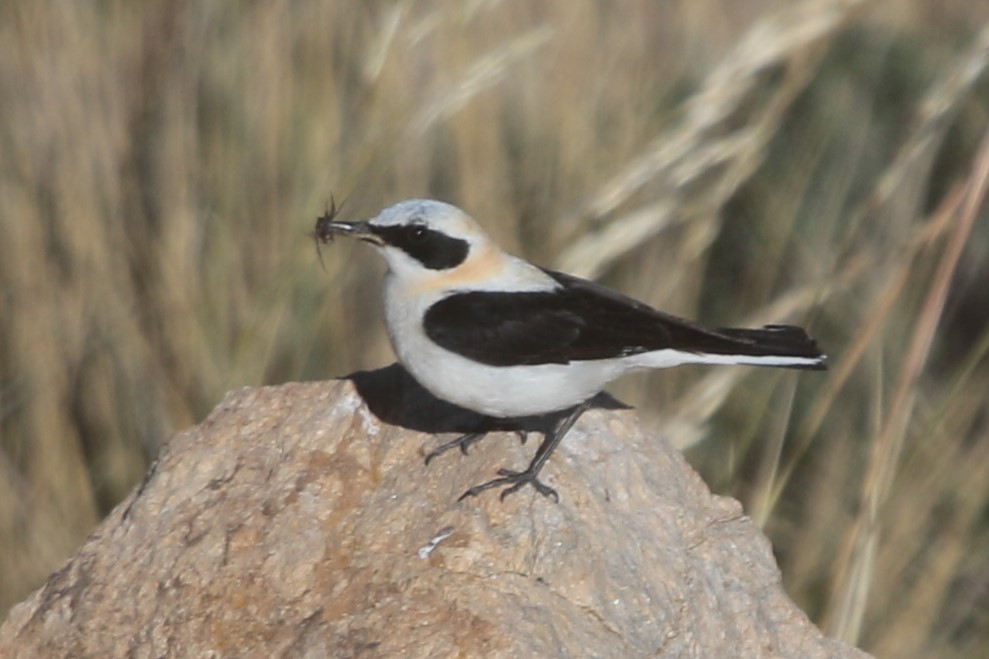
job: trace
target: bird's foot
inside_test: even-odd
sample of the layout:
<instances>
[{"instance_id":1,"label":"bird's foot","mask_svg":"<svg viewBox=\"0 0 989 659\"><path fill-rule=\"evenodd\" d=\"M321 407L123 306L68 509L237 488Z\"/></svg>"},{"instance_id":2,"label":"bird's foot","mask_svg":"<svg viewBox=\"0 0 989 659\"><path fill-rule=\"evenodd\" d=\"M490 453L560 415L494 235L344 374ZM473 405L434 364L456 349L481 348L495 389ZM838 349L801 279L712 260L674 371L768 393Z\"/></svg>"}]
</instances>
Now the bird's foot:
<instances>
[{"instance_id":1,"label":"bird's foot","mask_svg":"<svg viewBox=\"0 0 989 659\"><path fill-rule=\"evenodd\" d=\"M504 500L506 496L520 490L524 485L529 485L536 489L541 495L552 498L558 504L559 496L555 489L546 485L537 479L538 471L529 469L520 472L502 468L497 472L500 477L470 488L459 497L458 502L470 496L476 496L486 490L501 486L505 486L500 495L500 499Z\"/></svg>"},{"instance_id":2,"label":"bird's foot","mask_svg":"<svg viewBox=\"0 0 989 659\"><path fill-rule=\"evenodd\" d=\"M468 450L470 446L483 438L485 433L476 433L467 433L462 435L456 439L443 444L429 452L425 457L425 464L428 465L432 459L449 450L458 447L463 455L468 455Z\"/></svg>"},{"instance_id":3,"label":"bird's foot","mask_svg":"<svg viewBox=\"0 0 989 659\"><path fill-rule=\"evenodd\" d=\"M484 438L487 433L479 432L473 432L464 434L457 438L441 445L429 452L425 456L425 464L427 465L436 457L453 448L459 448L463 455L468 455L470 446ZM528 432L524 430L517 430L516 433L519 437L521 444L525 444L528 436Z\"/></svg>"}]
</instances>

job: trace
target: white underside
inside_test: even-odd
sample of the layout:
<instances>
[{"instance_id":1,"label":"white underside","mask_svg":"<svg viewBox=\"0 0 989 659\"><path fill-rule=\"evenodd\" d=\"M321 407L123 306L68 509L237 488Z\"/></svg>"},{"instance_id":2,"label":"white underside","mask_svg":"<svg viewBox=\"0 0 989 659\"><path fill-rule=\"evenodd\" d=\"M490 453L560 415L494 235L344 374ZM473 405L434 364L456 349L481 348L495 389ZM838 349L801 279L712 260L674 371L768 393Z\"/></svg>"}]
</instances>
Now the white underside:
<instances>
[{"instance_id":1,"label":"white underside","mask_svg":"<svg viewBox=\"0 0 989 659\"><path fill-rule=\"evenodd\" d=\"M530 366L497 367L478 364L437 347L430 361L402 359L403 363L420 383L436 396L471 410L498 417L513 417L540 414L571 407L595 395L609 382L617 378L627 370L620 362L577 362L566 365L551 364Z\"/></svg>"},{"instance_id":2,"label":"white underside","mask_svg":"<svg viewBox=\"0 0 989 659\"><path fill-rule=\"evenodd\" d=\"M685 364L743 364L773 366L810 365L817 363L815 359L791 357L760 357L698 354L667 349L622 358L543 365L498 367L481 364L440 347L425 336L420 320L425 310L436 298L401 296L394 279L388 278L385 286L387 322L390 336L399 360L418 382L437 397L474 411L497 417L513 417L541 414L572 407L597 394L610 382L631 371L653 368L665 368Z\"/></svg>"},{"instance_id":3,"label":"white underside","mask_svg":"<svg viewBox=\"0 0 989 659\"><path fill-rule=\"evenodd\" d=\"M572 407L598 393L610 383L628 372L650 368L665 368L686 364L721 364L782 365L814 364L814 359L739 357L687 353L671 350L656 351L627 358L529 366L498 367L479 364L431 344L429 348L406 351L399 356L403 364L424 387L438 397L471 410L498 417L510 417L540 414Z\"/></svg>"}]
</instances>

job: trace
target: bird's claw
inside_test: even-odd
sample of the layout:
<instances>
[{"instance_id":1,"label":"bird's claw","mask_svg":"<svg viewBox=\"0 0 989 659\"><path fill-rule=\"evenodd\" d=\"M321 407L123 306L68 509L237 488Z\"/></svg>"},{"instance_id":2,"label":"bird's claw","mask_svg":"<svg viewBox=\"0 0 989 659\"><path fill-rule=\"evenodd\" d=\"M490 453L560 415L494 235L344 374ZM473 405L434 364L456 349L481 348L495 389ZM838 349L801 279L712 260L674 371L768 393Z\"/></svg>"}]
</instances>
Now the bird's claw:
<instances>
[{"instance_id":1,"label":"bird's claw","mask_svg":"<svg viewBox=\"0 0 989 659\"><path fill-rule=\"evenodd\" d=\"M500 500L504 500L506 496L519 490L526 485L530 485L545 497L552 498L557 504L560 499L556 490L538 480L537 473L529 469L520 472L503 468L498 470L499 478L471 487L458 498L459 502L470 496L476 496L486 490L501 486L505 486L500 495Z\"/></svg>"},{"instance_id":2,"label":"bird's claw","mask_svg":"<svg viewBox=\"0 0 989 659\"><path fill-rule=\"evenodd\" d=\"M425 464L428 465L434 458L452 448L458 447L463 455L468 455L468 447L484 437L484 433L466 433L455 439L439 446L425 455Z\"/></svg>"}]
</instances>

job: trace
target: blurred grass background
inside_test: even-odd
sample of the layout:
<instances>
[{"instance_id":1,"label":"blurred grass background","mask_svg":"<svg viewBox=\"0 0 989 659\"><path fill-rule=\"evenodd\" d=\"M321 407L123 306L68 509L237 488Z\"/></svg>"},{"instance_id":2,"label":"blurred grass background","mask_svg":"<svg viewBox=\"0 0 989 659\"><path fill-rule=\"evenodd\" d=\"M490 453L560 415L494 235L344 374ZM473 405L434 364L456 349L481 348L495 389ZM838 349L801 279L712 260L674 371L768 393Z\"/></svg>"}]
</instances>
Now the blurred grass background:
<instances>
[{"instance_id":1,"label":"blurred grass background","mask_svg":"<svg viewBox=\"0 0 989 659\"><path fill-rule=\"evenodd\" d=\"M989 642L989 229L983 207L989 103L989 8L980 0L822 0L558 1L478 0L225 3L14 0L0 9L0 613L41 583L135 484L170 433L200 421L230 388L300 379L322 379L392 362L377 303L380 264L363 249L339 242L325 251L325 273L306 234L332 194L347 200L344 215L365 217L404 197L435 197L463 206L509 248L539 263L592 277L672 312L717 324L792 322L807 325L833 357L828 374L689 368L627 378L612 390L680 446L715 491L738 496L773 541L788 592L823 629L885 657L979 657Z\"/></svg>"}]
</instances>

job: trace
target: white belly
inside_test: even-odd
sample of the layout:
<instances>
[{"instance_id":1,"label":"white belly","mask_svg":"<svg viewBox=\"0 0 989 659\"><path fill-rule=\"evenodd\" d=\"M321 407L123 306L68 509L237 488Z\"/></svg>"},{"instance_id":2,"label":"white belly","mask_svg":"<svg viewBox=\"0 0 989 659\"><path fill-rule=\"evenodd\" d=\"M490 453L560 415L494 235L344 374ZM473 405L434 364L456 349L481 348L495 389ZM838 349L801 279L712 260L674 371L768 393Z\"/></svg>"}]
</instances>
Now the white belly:
<instances>
[{"instance_id":1,"label":"white belly","mask_svg":"<svg viewBox=\"0 0 989 659\"><path fill-rule=\"evenodd\" d=\"M622 371L602 362L575 362L568 365L548 364L543 365L498 367L479 364L435 346L430 350L404 350L397 346L400 360L420 384L436 396L465 408L496 417L511 417L541 414L574 406L598 393L606 384L620 375Z\"/></svg>"},{"instance_id":2,"label":"white belly","mask_svg":"<svg viewBox=\"0 0 989 659\"><path fill-rule=\"evenodd\" d=\"M497 417L511 417L535 415L561 410L578 404L598 393L608 383L624 373L628 368L617 360L589 361L529 366L489 366L466 359L437 345L427 338L419 320L424 310L433 300L411 300L406 296L398 298L396 293L386 282L385 293L386 297L385 312L390 338L399 360L420 384L437 397L470 410Z\"/></svg>"}]
</instances>

